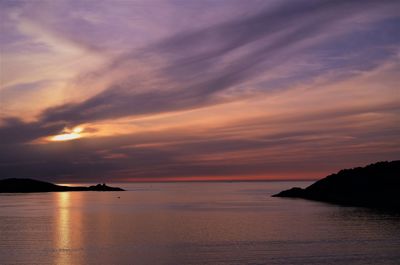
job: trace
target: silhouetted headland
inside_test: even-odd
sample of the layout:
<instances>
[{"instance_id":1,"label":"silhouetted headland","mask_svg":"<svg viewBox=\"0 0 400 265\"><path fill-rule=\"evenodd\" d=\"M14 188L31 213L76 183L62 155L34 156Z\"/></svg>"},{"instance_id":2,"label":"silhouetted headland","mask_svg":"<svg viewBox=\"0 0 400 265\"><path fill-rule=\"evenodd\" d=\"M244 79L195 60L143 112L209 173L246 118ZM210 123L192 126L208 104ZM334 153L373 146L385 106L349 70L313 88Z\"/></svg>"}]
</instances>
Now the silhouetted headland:
<instances>
[{"instance_id":1,"label":"silhouetted headland","mask_svg":"<svg viewBox=\"0 0 400 265\"><path fill-rule=\"evenodd\" d=\"M316 182L304 189L296 187L273 195L273 197L281 197L300 198L319 201L351 206L362 206L366 207L394 209L400 210L400 160L389 162L380 162L369 165L365 167L360 167L342 170L335 174L330 175Z\"/></svg>"},{"instance_id":2,"label":"silhouetted headland","mask_svg":"<svg viewBox=\"0 0 400 265\"><path fill-rule=\"evenodd\" d=\"M104 184L98 184L94 186L85 187L83 186L79 186L75 187L58 185L47 182L31 179L27 179L10 178L6 179L0 180L0 193L20 193L43 192L54 192L77 191L123 191L123 189L116 187L110 187Z\"/></svg>"}]
</instances>

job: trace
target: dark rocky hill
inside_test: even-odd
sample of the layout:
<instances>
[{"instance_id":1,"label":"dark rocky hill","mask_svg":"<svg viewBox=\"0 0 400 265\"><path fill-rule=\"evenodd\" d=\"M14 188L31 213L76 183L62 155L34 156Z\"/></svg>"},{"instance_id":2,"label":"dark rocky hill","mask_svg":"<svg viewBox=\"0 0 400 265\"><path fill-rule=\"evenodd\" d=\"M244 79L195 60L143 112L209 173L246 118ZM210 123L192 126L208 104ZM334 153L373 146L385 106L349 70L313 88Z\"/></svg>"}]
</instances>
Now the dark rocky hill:
<instances>
[{"instance_id":1,"label":"dark rocky hill","mask_svg":"<svg viewBox=\"0 0 400 265\"><path fill-rule=\"evenodd\" d=\"M400 209L400 160L389 162L380 162L369 165L365 167L360 167L342 170L335 174L330 175L314 183L305 189L297 188L286 190L272 196L281 197L301 198L344 205L373 207L378 208Z\"/></svg>"}]
</instances>

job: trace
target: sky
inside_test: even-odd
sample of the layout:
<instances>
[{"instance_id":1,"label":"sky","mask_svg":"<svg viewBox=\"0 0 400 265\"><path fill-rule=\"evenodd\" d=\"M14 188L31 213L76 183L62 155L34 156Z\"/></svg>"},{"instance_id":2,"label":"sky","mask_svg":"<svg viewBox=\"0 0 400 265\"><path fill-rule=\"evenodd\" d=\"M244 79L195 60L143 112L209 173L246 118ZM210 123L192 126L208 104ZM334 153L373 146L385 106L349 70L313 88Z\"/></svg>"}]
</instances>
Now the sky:
<instances>
[{"instance_id":1,"label":"sky","mask_svg":"<svg viewBox=\"0 0 400 265\"><path fill-rule=\"evenodd\" d=\"M271 180L286 179L317 179L344 168L363 166L373 162L400 159L400 0L363 1L341 0L269 0L264 1L212 0L194 1L186 0L88 1L38 0L32 1L0 0L0 178L27 177L58 182L125 181Z\"/></svg>"}]
</instances>

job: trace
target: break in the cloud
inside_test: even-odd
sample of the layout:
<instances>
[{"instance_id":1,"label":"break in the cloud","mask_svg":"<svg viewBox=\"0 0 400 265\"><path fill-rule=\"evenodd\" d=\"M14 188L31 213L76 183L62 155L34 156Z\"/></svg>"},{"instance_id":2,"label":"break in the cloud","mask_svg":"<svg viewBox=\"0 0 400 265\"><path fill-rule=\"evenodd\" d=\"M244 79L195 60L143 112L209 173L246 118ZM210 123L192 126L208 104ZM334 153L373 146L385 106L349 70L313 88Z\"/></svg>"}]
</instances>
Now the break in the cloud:
<instances>
[{"instance_id":1,"label":"break in the cloud","mask_svg":"<svg viewBox=\"0 0 400 265\"><path fill-rule=\"evenodd\" d=\"M396 1L254 1L245 4L241 1L125 1L114 4L108 1L93 2L47 1L2 1L2 65L0 99L2 120L0 124L0 168L5 176L24 176L71 181L86 180L103 176L109 180L234 179L312 178L343 167L398 158L400 145L398 140L400 101L398 87L400 28L400 4ZM79 126L79 133L71 141L59 142L49 141L56 135L66 135Z\"/></svg>"}]
</instances>

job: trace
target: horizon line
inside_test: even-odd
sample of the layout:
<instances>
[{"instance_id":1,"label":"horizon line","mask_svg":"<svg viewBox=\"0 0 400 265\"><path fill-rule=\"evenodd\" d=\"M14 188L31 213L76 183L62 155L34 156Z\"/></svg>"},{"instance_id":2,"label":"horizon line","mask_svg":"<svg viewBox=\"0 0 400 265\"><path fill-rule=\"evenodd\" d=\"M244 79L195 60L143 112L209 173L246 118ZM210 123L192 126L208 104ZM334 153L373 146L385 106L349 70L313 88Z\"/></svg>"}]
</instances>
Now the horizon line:
<instances>
[{"instance_id":1,"label":"horizon line","mask_svg":"<svg viewBox=\"0 0 400 265\"><path fill-rule=\"evenodd\" d=\"M99 181L102 183L156 183L202 183L217 182L222 183L243 182L282 182L287 181L291 182L300 181L316 181L320 179L265 179L254 179L252 180L166 180L164 181L160 180L150 181L152 180L124 181ZM71 182L54 182L55 184L62 185L72 184L79 183L85 184L92 183L96 183L98 182L88 181L73 181Z\"/></svg>"}]
</instances>

